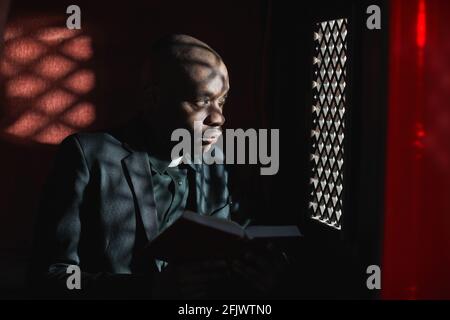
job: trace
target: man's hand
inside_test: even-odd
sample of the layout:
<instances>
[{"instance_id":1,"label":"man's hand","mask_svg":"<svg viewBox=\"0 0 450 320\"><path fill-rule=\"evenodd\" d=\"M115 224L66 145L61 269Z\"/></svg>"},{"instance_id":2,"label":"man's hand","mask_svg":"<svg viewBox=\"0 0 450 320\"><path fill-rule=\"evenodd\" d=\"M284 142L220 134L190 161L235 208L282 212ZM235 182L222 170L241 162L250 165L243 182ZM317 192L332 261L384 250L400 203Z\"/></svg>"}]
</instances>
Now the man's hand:
<instances>
[{"instance_id":1,"label":"man's hand","mask_svg":"<svg viewBox=\"0 0 450 320\"><path fill-rule=\"evenodd\" d=\"M266 296L273 294L274 289L281 284L282 279L289 265L288 259L285 253L275 247L272 243L268 243L263 250L251 250L245 253L243 259L237 259L232 262L232 269L249 285L255 290L257 295Z\"/></svg>"}]
</instances>

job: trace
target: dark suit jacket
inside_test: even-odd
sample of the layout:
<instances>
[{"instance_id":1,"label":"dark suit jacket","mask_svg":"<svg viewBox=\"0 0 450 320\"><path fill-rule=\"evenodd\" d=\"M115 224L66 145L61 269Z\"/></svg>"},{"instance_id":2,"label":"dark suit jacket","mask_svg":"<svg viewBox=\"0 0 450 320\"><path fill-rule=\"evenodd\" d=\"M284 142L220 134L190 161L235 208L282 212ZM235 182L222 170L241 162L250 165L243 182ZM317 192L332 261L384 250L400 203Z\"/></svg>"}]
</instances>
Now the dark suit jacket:
<instances>
[{"instance_id":1,"label":"dark suit jacket","mask_svg":"<svg viewBox=\"0 0 450 320\"><path fill-rule=\"evenodd\" d=\"M149 294L153 276L156 271L154 261L139 258L140 251L147 242L155 237L158 229L149 160L137 124L134 124L112 132L94 133L81 133L69 136L61 144L57 153L54 167L47 181L39 211L36 235L36 247L30 275L30 281L38 294L45 291L54 294L85 295L97 297L138 297ZM229 218L231 203L227 186L227 173L222 165L202 165L201 183L197 183L197 204L199 213ZM78 265L82 272L82 290L67 290L66 280L69 275L65 272L69 265Z\"/></svg>"}]
</instances>

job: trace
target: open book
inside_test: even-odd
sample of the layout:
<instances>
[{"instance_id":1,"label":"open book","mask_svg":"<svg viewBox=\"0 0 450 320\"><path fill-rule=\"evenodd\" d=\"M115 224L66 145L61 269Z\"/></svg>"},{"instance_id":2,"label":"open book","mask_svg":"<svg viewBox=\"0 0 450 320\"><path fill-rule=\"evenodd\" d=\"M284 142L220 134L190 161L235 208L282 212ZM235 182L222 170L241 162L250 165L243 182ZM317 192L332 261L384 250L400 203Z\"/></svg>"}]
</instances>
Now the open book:
<instances>
[{"instance_id":1,"label":"open book","mask_svg":"<svg viewBox=\"0 0 450 320\"><path fill-rule=\"evenodd\" d=\"M170 261L191 260L209 258L231 258L240 254L244 250L250 246L256 247L266 240L278 243L291 243L296 241L302 236L297 226L251 226L244 228L232 221L209 216L203 216L193 212L185 211L177 220L154 239L150 242L146 251L155 258L166 261Z\"/></svg>"}]
</instances>

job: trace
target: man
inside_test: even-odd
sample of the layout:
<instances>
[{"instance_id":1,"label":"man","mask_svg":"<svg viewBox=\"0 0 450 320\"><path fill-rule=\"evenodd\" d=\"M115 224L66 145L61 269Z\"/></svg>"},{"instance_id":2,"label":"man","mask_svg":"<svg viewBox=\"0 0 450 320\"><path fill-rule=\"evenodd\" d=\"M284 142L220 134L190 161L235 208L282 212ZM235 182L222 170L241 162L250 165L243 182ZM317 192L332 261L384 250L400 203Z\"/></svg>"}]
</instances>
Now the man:
<instances>
[{"instance_id":1,"label":"man","mask_svg":"<svg viewBox=\"0 0 450 320\"><path fill-rule=\"evenodd\" d=\"M49 178L42 200L36 244L36 253L31 280L38 291L46 290L51 293L90 297L138 297L163 298L230 297L237 294L235 286L255 289L255 293L265 292L273 284L269 276L282 271L283 259L273 250L268 252L274 259L263 259L250 252L242 259L232 263L221 261L204 261L188 264L170 265L143 255L145 245L188 209L206 215L230 219L231 209L227 173L222 165L182 164L180 159L171 159L171 133L178 128L188 129L194 135L195 130L213 132L209 136L201 138L202 152L208 151L218 139L224 120L223 109L230 86L227 68L219 55L205 43L186 35L172 35L157 42L152 48L149 61L144 69L145 99L140 119L121 129L98 133L81 133L70 136L63 141L56 157L55 166ZM71 265L79 266L82 273L81 290L68 290L66 282L69 275L66 268ZM199 127L194 126L194 122L201 123Z\"/></svg>"}]
</instances>

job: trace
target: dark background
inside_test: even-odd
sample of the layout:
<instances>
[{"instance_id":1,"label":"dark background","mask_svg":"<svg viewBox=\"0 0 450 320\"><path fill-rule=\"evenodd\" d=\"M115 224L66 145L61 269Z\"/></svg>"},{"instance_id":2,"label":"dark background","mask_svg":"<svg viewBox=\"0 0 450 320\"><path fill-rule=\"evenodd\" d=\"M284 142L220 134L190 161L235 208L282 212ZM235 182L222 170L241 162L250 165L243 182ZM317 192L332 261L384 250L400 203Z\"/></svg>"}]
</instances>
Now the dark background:
<instances>
[{"instance_id":1,"label":"dark background","mask_svg":"<svg viewBox=\"0 0 450 320\"><path fill-rule=\"evenodd\" d=\"M260 0L214 2L210 1L131 1L124 3L77 1L82 13L82 31L65 30L66 8L71 2L46 0L33 4L23 1L11 1L9 15L5 14L9 0L0 2L0 32L4 39L0 70L0 297L22 297L24 277L32 242L34 216L44 181L50 167L57 144L66 136L75 131L107 128L124 123L136 113L139 97L139 75L145 47L167 33L187 33L207 43L220 53L229 69L231 88L225 111L226 128L280 128L280 170L276 176L259 176L259 166L232 166L232 187L236 198L242 202L242 211L263 223L298 223L305 236L298 254L301 259L291 295L300 298L378 298L381 292L366 289L366 266L374 264L382 266L382 298L450 298L450 210L448 196L450 189L449 107L450 69L448 63L450 20L449 2L444 0L354 0L301 2ZM312 222L308 214L312 39L312 27L314 22L349 17L349 80L345 170L345 218L343 232L337 232ZM378 4L382 11L382 29L373 31L365 27L367 5Z\"/></svg>"},{"instance_id":2,"label":"dark background","mask_svg":"<svg viewBox=\"0 0 450 320\"><path fill-rule=\"evenodd\" d=\"M73 2L59 1L44 1L34 4L27 1L12 1L5 29L5 43L0 92L1 170L0 214L3 221L0 225L0 292L5 296L17 294L24 285L25 270L32 244L33 224L42 187L50 167L58 143L70 133L81 130L97 130L122 124L135 115L139 100L139 81L144 51L153 41L168 33L182 33L192 35L207 43L220 53L228 67L232 86L226 108L227 128L269 128L263 106L267 93L267 72L269 59L268 32L270 3L265 1L223 2L214 4L209 1L179 2L171 1L138 1L121 4L103 2L81 1L75 2L81 9L82 31L66 35L64 31L67 16L66 9ZM236 168L243 174L236 174L235 184L249 196L258 190L257 175L259 168Z\"/></svg>"},{"instance_id":3,"label":"dark background","mask_svg":"<svg viewBox=\"0 0 450 320\"><path fill-rule=\"evenodd\" d=\"M376 296L365 288L365 266L379 263L382 173L385 97L385 85L377 85L373 96L361 96L361 90L375 82L382 84L385 76L386 44L385 32L364 33L364 2L353 1L302 3L300 8L288 2L256 1L212 3L208 1L181 2L169 1L138 1L123 5L79 1L82 17L82 32L65 31L66 7L72 3L45 1L35 5L13 0L5 31L5 45L3 62L1 138L2 161L2 187L0 209L3 221L0 234L1 284L6 294L20 294L32 242L34 216L42 187L51 164L57 144L67 135L77 130L95 130L122 124L135 115L139 101L139 77L145 48L160 36L170 33L185 33L201 39L218 51L229 68L231 89L225 112L227 128L280 128L280 170L276 176L259 176L259 166L231 166L233 195L241 204L241 211L263 223L298 223L305 234L305 242L299 250L301 263L292 282L297 283L291 295L296 297L361 298ZM347 139L347 149L354 153L353 160L348 156L347 183L350 196L346 210L349 215L365 202L367 213L362 219L350 218L345 232L337 233L328 228L310 222L307 215L309 184L309 145L311 93L312 23L348 16L352 27L348 56L354 68L349 70L350 80L355 77L354 90L349 92L349 102L367 100L367 110L382 106L374 111L381 120L375 136L368 132L374 124L355 108L353 123L358 124L355 139ZM375 172L375 183L361 197L370 194L367 202L357 201L360 185L365 177L360 166L363 157L360 136L375 141L376 158L381 159L379 166L373 166L371 173ZM370 64L373 73L365 71L366 59ZM362 227L357 224L366 221Z\"/></svg>"}]
</instances>

